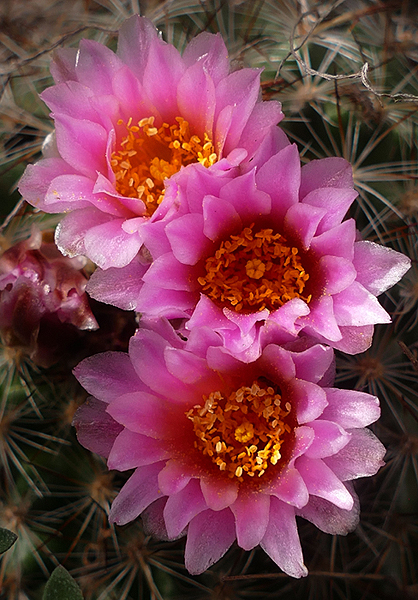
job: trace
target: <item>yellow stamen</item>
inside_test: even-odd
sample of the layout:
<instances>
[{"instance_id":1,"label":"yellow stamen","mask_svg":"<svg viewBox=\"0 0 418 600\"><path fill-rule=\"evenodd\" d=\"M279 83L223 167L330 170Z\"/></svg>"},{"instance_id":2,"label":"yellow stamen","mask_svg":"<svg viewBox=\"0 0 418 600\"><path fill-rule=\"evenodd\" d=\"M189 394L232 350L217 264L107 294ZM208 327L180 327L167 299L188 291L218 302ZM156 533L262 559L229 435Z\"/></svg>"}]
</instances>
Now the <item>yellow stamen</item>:
<instances>
[{"instance_id":1,"label":"yellow stamen","mask_svg":"<svg viewBox=\"0 0 418 600\"><path fill-rule=\"evenodd\" d=\"M280 451L284 436L292 431L285 419L292 410L289 401L283 408L281 396L277 388L266 385L262 380L255 380L251 386L242 386L225 397L220 391L212 392L208 397L204 397L204 405L197 405L185 414L193 423L193 428L196 436L195 447L210 458L219 469L226 472L230 478L237 477L240 481L244 481L243 476L261 477L271 465L276 466L281 457Z\"/></svg>"},{"instance_id":2,"label":"yellow stamen","mask_svg":"<svg viewBox=\"0 0 418 600\"><path fill-rule=\"evenodd\" d=\"M206 167L213 165L218 159L211 140L205 132L203 141L199 136L190 134L189 123L180 117L176 117L174 126L164 123L157 129L154 125L154 117L148 117L140 120L137 125L132 125L132 117L125 123L120 119L117 125L126 127L127 133L122 139L117 150L112 154L110 162L116 177L116 190L123 196L140 199L146 204L148 217L152 215L164 198L164 180L179 171L181 167L197 162Z\"/></svg>"},{"instance_id":3,"label":"yellow stamen","mask_svg":"<svg viewBox=\"0 0 418 600\"><path fill-rule=\"evenodd\" d=\"M213 300L238 312L253 312L265 309L274 310L293 298L299 298L309 303L312 295L302 295L309 277L304 269L298 248L290 246L285 238L271 229L262 229L254 232L254 223L237 235L232 235L221 243L214 255L206 259L205 266L206 274L198 279L204 293Z\"/></svg>"}]
</instances>

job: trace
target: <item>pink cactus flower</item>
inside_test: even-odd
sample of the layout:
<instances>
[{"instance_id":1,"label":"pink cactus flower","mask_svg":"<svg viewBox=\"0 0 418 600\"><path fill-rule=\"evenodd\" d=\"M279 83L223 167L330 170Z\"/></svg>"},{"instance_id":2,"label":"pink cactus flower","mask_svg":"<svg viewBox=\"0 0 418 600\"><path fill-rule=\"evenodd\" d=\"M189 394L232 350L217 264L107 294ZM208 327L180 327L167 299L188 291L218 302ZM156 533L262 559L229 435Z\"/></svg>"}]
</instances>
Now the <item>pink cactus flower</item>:
<instances>
[{"instance_id":1,"label":"pink cactus flower","mask_svg":"<svg viewBox=\"0 0 418 600\"><path fill-rule=\"evenodd\" d=\"M82 40L79 49L60 49L56 53L50 69L56 83L40 95L51 109L56 133L47 141L43 159L34 165L29 165L20 183L20 192L29 203L45 212L68 212L57 229L56 241L62 252L70 256L84 254L102 268L125 266L132 261L142 244L142 228L151 220L159 220L166 216L164 205L165 181L190 164L199 163L210 169L226 169L251 160L262 143L269 144L282 135L275 126L283 117L279 102L260 102L260 69L245 68L231 73L226 46L220 36L202 32L189 43L182 55L171 45L164 42L150 21L136 15L127 20L120 29L117 54L94 40Z\"/></svg>"},{"instance_id":2,"label":"pink cactus flower","mask_svg":"<svg viewBox=\"0 0 418 600\"><path fill-rule=\"evenodd\" d=\"M56 351L57 339L65 333L62 324L68 324L82 330L94 330L99 327L90 308L85 290L88 278L81 272L87 260L82 257L70 259L62 256L53 242L52 232L43 232L33 225L31 237L8 248L0 257L0 335L5 345L22 349L39 365L48 366L60 358ZM53 340L46 333L51 327L54 331Z\"/></svg>"},{"instance_id":3,"label":"pink cactus flower","mask_svg":"<svg viewBox=\"0 0 418 600\"><path fill-rule=\"evenodd\" d=\"M354 219L342 220L357 194L353 187L351 167L343 158L332 158L313 161L301 168L297 146L288 144L264 162L238 176L210 174L198 165L172 182L178 207L178 216L167 224L162 222L150 225L144 241L154 260L148 269L134 262L117 275L97 271L89 284L89 293L100 300L121 305L129 300L137 310L150 316L187 319L186 330L207 326L220 333L227 349L242 360L255 361L266 343L284 343L302 333L350 354L362 352L371 345L374 324L390 322L390 317L375 297L397 282L410 267L410 259L391 249L359 238ZM118 277L121 292L108 286L111 277Z\"/></svg>"},{"instance_id":4,"label":"pink cactus flower","mask_svg":"<svg viewBox=\"0 0 418 600\"><path fill-rule=\"evenodd\" d=\"M257 360L248 364L238 361L221 346L219 336L209 329L194 330L186 343L181 339L164 320L144 325L131 340L129 354L109 352L87 358L75 370L76 377L92 396L77 412L74 421L80 442L89 449L106 457L109 469L134 471L111 506L110 521L122 526L142 514L146 529L154 535L171 540L186 534L185 564L191 574L200 574L219 560L235 541L246 551L259 545L285 573L298 578L306 575L295 516L300 515L324 531L333 534L348 534L358 523L358 501L351 482L355 478L373 475L383 465L384 447L366 426L378 419L380 411L377 398L363 392L333 388L333 349L322 345L310 345L301 339L286 348L268 344Z\"/></svg>"}]
</instances>

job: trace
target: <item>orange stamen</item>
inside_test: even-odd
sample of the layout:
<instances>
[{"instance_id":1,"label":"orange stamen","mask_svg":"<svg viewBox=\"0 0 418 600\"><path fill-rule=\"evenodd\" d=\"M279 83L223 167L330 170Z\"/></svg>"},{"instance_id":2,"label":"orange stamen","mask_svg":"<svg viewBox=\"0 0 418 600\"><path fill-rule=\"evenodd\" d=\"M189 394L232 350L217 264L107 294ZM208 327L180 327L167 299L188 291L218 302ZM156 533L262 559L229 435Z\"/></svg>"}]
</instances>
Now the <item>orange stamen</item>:
<instances>
[{"instance_id":1,"label":"orange stamen","mask_svg":"<svg viewBox=\"0 0 418 600\"><path fill-rule=\"evenodd\" d=\"M276 388L257 379L250 387L244 385L226 397L219 391L210 393L208 397L204 397L204 405L196 405L185 414L193 423L194 432L197 438L194 444L203 454L209 456L221 471L225 471L230 478L236 477L242 482L244 476L261 477L271 465L276 465L282 456L280 450L284 435L291 432L290 425L284 421L292 409L288 401L283 408L281 395Z\"/></svg>"},{"instance_id":2,"label":"orange stamen","mask_svg":"<svg viewBox=\"0 0 418 600\"><path fill-rule=\"evenodd\" d=\"M206 259L205 268L207 274L197 279L204 293L213 300L238 312L253 312L265 309L274 310L293 298L299 298L309 303L312 295L305 296L302 294L309 276L304 269L298 248L290 246L282 235L278 233L274 234L272 229L262 229L254 233L254 224L244 229L239 235L231 235L229 239L221 242L214 255Z\"/></svg>"},{"instance_id":3,"label":"orange stamen","mask_svg":"<svg viewBox=\"0 0 418 600\"><path fill-rule=\"evenodd\" d=\"M152 215L164 198L164 180L179 171L181 167L197 162L206 167L213 165L218 159L209 136L205 133L203 142L198 135L191 134L188 122L180 117L176 117L174 126L164 123L158 128L154 127L154 117L147 117L133 125L130 118L126 124L120 119L117 125L125 125L128 134L120 141L119 148L112 154L110 162L116 177L116 190L123 196L140 199L146 204L148 217Z\"/></svg>"}]
</instances>

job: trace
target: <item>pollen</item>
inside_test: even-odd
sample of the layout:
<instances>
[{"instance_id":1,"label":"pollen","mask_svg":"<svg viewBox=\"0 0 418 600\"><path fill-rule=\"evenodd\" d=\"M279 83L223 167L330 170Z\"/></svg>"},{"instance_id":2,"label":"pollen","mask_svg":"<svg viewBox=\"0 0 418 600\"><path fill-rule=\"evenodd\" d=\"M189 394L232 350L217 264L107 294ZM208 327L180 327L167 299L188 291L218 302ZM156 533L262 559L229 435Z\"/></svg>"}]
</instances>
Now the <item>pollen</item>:
<instances>
[{"instance_id":1,"label":"pollen","mask_svg":"<svg viewBox=\"0 0 418 600\"><path fill-rule=\"evenodd\" d=\"M279 233L274 233L272 229L262 229L254 231L254 223L237 235L231 235L227 240L223 240L212 256L208 257L205 262L205 274L197 279L204 293L216 303L234 310L238 313L260 311L266 309L275 310L293 298L299 298L309 303L312 297L310 294L303 294L309 277L303 265L302 258L298 248L293 246Z\"/></svg>"},{"instance_id":2,"label":"pollen","mask_svg":"<svg viewBox=\"0 0 418 600\"><path fill-rule=\"evenodd\" d=\"M243 386L227 395L219 391L213 392L203 398L204 403L194 407L185 414L191 420L196 438L194 446L210 459L221 471L225 471L230 478L237 478L241 482L248 478L259 477L278 463L281 457L281 447L285 435L292 430L286 420L292 408L289 402L283 403L280 392L276 386L269 385L261 380L256 380L249 386Z\"/></svg>"},{"instance_id":3,"label":"pollen","mask_svg":"<svg viewBox=\"0 0 418 600\"><path fill-rule=\"evenodd\" d=\"M116 178L116 189L119 194L126 197L141 199L147 207L147 215L151 216L155 211L164 198L164 180L175 174L184 166L198 162L207 168L219 160L211 140L205 132L203 139L191 133L188 122L181 117L176 117L174 126L164 122L159 128L154 126L155 118L151 116L140 120L137 124L133 124L130 118L126 124L123 120L118 120L118 125L126 129L126 134L122 136L118 149L112 154L110 163Z\"/></svg>"}]
</instances>

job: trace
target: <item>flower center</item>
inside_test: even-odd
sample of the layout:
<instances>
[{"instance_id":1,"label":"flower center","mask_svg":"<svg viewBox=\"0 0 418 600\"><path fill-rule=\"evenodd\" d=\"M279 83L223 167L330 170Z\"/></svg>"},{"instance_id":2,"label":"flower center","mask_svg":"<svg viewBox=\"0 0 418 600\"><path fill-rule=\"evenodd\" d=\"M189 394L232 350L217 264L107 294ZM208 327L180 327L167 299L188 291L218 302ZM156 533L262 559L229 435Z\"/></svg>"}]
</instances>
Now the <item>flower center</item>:
<instances>
[{"instance_id":1,"label":"flower center","mask_svg":"<svg viewBox=\"0 0 418 600\"><path fill-rule=\"evenodd\" d=\"M276 465L282 456L280 450L284 435L291 432L291 427L285 421L292 408L288 401L282 408L282 399L278 389L260 380L255 380L251 387L243 386L226 397L219 391L213 392L206 398L204 395L204 405L196 405L185 414L193 423L194 432L197 438L194 444L204 455L208 455L221 471L225 471L230 478L236 477L242 482L245 475L251 477L263 475L270 465Z\"/></svg>"},{"instance_id":2,"label":"flower center","mask_svg":"<svg viewBox=\"0 0 418 600\"><path fill-rule=\"evenodd\" d=\"M151 216L164 198L164 180L179 171L181 167L197 162L207 167L213 165L218 159L209 136L205 133L203 142L197 135L191 134L188 122L180 117L176 117L176 123L171 126L165 122L158 128L154 127L154 116L140 120L136 125L132 123L132 118L125 124L122 120L118 120L118 125L125 125L128 134L121 141L119 149L112 153L111 165L116 177L116 191L126 197L141 199L147 205L147 215Z\"/></svg>"},{"instance_id":3,"label":"flower center","mask_svg":"<svg viewBox=\"0 0 418 600\"><path fill-rule=\"evenodd\" d=\"M204 293L214 301L233 308L237 312L253 312L265 309L274 310L293 298L299 298L309 303L312 296L302 294L309 276L303 267L298 248L290 246L284 237L270 229L262 229L254 233L252 224L237 235L231 235L228 240L222 241L214 255L206 259L205 268L207 274L197 279Z\"/></svg>"}]
</instances>

